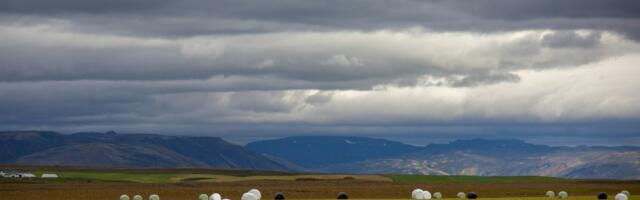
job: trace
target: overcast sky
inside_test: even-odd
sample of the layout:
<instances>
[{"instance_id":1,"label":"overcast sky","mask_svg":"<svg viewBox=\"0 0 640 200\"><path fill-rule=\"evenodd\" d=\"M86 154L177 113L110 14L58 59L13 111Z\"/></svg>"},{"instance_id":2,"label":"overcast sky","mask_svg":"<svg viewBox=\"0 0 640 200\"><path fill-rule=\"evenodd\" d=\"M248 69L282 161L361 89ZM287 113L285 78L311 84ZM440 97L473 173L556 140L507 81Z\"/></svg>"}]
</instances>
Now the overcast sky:
<instances>
[{"instance_id":1,"label":"overcast sky","mask_svg":"<svg viewBox=\"0 0 640 200\"><path fill-rule=\"evenodd\" d=\"M0 130L51 130L64 132L107 131L219 136L237 143L294 135L349 135L382 137L419 145L461 138L518 138L537 143L577 145L638 145L640 139L640 0L392 0L120 0L98 1L76 0L0 0Z\"/></svg>"}]
</instances>

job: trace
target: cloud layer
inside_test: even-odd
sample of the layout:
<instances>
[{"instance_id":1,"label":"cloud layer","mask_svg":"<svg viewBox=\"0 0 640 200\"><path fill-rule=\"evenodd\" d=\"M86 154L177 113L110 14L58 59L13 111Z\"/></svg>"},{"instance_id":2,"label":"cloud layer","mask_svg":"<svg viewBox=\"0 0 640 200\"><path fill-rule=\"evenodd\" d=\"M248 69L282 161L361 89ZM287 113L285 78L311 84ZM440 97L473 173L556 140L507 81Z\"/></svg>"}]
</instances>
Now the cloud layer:
<instances>
[{"instance_id":1,"label":"cloud layer","mask_svg":"<svg viewBox=\"0 0 640 200\"><path fill-rule=\"evenodd\" d=\"M640 101L637 63L640 63L640 13L640 3L633 1L570 0L566 1L539 0L425 1L401 0L392 2L375 0L323 1L142 1L112 1L99 3L76 0L52 1L36 0L0 1L0 129L50 129L70 131L113 129L127 131L229 135L237 137L266 137L291 134L360 134L390 137L403 134L425 136L462 134L481 137L488 132L506 137L532 137L532 130L539 130L539 135L580 137L584 134L604 138L611 134L637 141Z\"/></svg>"}]
</instances>

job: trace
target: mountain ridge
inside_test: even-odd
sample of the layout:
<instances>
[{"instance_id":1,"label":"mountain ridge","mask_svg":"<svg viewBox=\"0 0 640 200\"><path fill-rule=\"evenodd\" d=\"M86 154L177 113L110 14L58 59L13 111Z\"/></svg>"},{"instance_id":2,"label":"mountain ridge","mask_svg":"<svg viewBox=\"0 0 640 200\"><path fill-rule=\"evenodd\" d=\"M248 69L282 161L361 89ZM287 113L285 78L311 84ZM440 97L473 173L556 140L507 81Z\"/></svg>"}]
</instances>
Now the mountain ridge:
<instances>
[{"instance_id":1,"label":"mountain ridge","mask_svg":"<svg viewBox=\"0 0 640 200\"><path fill-rule=\"evenodd\" d=\"M477 139L455 140L445 144L430 144L411 151L381 156L374 156L347 161L308 166L313 170L331 173L386 174L458 175L507 176L535 175L574 178L591 178L640 179L640 147L627 146L617 147L581 146L573 147L533 144L513 139ZM263 151L258 148L253 148L253 150L270 156L286 158L288 156L285 152ZM273 146L282 145L277 141L287 141L292 139L283 138L276 140L261 141L263 146ZM287 151L296 152L304 152L305 149L297 149L293 146L289 146ZM292 137L298 142L303 141L300 137ZM302 142L296 146L306 146ZM344 139L339 136L337 140ZM317 142L322 140L314 140L318 146ZM328 147L332 149L331 143Z\"/></svg>"},{"instance_id":2,"label":"mountain ridge","mask_svg":"<svg viewBox=\"0 0 640 200\"><path fill-rule=\"evenodd\" d=\"M9 163L43 165L94 165L117 166L158 167L203 167L226 168L239 168L288 171L290 169L258 153L248 150L241 146L229 143L218 137L186 136L173 136L150 134L117 134L113 132L105 133L90 132L69 134L63 134L47 131L2 131L0 135L0 163Z\"/></svg>"}]
</instances>

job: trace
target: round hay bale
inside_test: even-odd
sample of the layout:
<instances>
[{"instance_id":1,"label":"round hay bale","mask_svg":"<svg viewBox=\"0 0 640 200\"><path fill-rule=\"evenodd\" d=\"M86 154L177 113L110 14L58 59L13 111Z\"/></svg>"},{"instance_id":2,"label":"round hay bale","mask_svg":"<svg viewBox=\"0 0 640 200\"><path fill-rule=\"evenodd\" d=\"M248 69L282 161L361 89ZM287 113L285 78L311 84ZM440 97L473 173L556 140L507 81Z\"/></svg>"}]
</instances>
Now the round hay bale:
<instances>
[{"instance_id":1,"label":"round hay bale","mask_svg":"<svg viewBox=\"0 0 640 200\"><path fill-rule=\"evenodd\" d=\"M547 191L546 194L546 196L550 198L554 198L555 196L555 192L553 191Z\"/></svg>"},{"instance_id":2,"label":"round hay bale","mask_svg":"<svg viewBox=\"0 0 640 200\"><path fill-rule=\"evenodd\" d=\"M241 200L258 200L258 198L252 193L246 192L248 193L244 193L241 198Z\"/></svg>"},{"instance_id":3,"label":"round hay bale","mask_svg":"<svg viewBox=\"0 0 640 200\"><path fill-rule=\"evenodd\" d=\"M122 194L119 199L122 200L129 200L129 196L125 194Z\"/></svg>"},{"instance_id":4,"label":"round hay bale","mask_svg":"<svg viewBox=\"0 0 640 200\"><path fill-rule=\"evenodd\" d=\"M213 193L209 198L209 200L222 200L222 199L221 195L217 193Z\"/></svg>"},{"instance_id":5,"label":"round hay bale","mask_svg":"<svg viewBox=\"0 0 640 200\"><path fill-rule=\"evenodd\" d=\"M439 192L435 192L433 195L434 198L437 199L442 199L442 194Z\"/></svg>"},{"instance_id":6,"label":"round hay bale","mask_svg":"<svg viewBox=\"0 0 640 200\"><path fill-rule=\"evenodd\" d=\"M627 195L623 193L619 193L615 196L615 200L627 200L629 199Z\"/></svg>"},{"instance_id":7,"label":"round hay bale","mask_svg":"<svg viewBox=\"0 0 640 200\"><path fill-rule=\"evenodd\" d=\"M349 199L349 197L347 193L345 192L340 192L339 194L338 192L337 199Z\"/></svg>"},{"instance_id":8,"label":"round hay bale","mask_svg":"<svg viewBox=\"0 0 640 200\"><path fill-rule=\"evenodd\" d=\"M467 199L477 199L478 197L478 195L477 194L473 192L469 192L467 195Z\"/></svg>"},{"instance_id":9,"label":"round hay bale","mask_svg":"<svg viewBox=\"0 0 640 200\"><path fill-rule=\"evenodd\" d=\"M630 192L626 190L622 190L624 191L621 191L621 193L626 195L628 199L629 197L630 199Z\"/></svg>"},{"instance_id":10,"label":"round hay bale","mask_svg":"<svg viewBox=\"0 0 640 200\"><path fill-rule=\"evenodd\" d=\"M281 192L277 192L274 196L274 200L284 200L285 198L284 194Z\"/></svg>"},{"instance_id":11,"label":"round hay bale","mask_svg":"<svg viewBox=\"0 0 640 200\"><path fill-rule=\"evenodd\" d=\"M133 198L133 200L143 200L142 196L140 195L135 195Z\"/></svg>"},{"instance_id":12,"label":"round hay bale","mask_svg":"<svg viewBox=\"0 0 640 200\"><path fill-rule=\"evenodd\" d=\"M459 194L458 192L456 196L460 199L465 199L466 198L466 194L463 192L459 192Z\"/></svg>"},{"instance_id":13,"label":"round hay bale","mask_svg":"<svg viewBox=\"0 0 640 200\"><path fill-rule=\"evenodd\" d=\"M155 194L153 194L149 196L149 200L160 200L160 199L159 195Z\"/></svg>"},{"instance_id":14,"label":"round hay bale","mask_svg":"<svg viewBox=\"0 0 640 200\"><path fill-rule=\"evenodd\" d=\"M412 199L417 200L425 199L424 198L424 191L421 189L414 189L412 192L411 197L412 195Z\"/></svg>"},{"instance_id":15,"label":"round hay bale","mask_svg":"<svg viewBox=\"0 0 640 200\"><path fill-rule=\"evenodd\" d=\"M598 200L606 200L608 196L605 192L599 192L597 196Z\"/></svg>"},{"instance_id":16,"label":"round hay bale","mask_svg":"<svg viewBox=\"0 0 640 200\"><path fill-rule=\"evenodd\" d=\"M429 191L425 190L423 191L424 199L426 200L430 200L432 197L431 193Z\"/></svg>"},{"instance_id":17,"label":"round hay bale","mask_svg":"<svg viewBox=\"0 0 640 200\"><path fill-rule=\"evenodd\" d=\"M561 191L558 193L558 197L561 199L565 199L568 198L568 193L565 191Z\"/></svg>"},{"instance_id":18,"label":"round hay bale","mask_svg":"<svg viewBox=\"0 0 640 200\"><path fill-rule=\"evenodd\" d=\"M200 194L198 198L200 200L208 200L209 198L207 194Z\"/></svg>"},{"instance_id":19,"label":"round hay bale","mask_svg":"<svg viewBox=\"0 0 640 200\"><path fill-rule=\"evenodd\" d=\"M257 199L257 200L261 199L261 192L258 190L254 188L254 189L249 190L249 193L253 194Z\"/></svg>"}]
</instances>

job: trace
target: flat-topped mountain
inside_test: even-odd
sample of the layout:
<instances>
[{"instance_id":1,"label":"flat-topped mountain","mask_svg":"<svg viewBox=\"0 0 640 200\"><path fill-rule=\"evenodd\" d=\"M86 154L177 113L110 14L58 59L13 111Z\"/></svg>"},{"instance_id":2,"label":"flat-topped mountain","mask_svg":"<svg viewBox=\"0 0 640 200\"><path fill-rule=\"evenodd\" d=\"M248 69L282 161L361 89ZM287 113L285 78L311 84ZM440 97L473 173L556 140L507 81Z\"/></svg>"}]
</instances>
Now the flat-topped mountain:
<instances>
[{"instance_id":1,"label":"flat-topped mountain","mask_svg":"<svg viewBox=\"0 0 640 200\"><path fill-rule=\"evenodd\" d=\"M422 148L398 142L380 139L361 137L331 136L300 136L298 137L290 137L272 140L266 140L253 142L246 145L248 149L290 161L301 166L309 168L316 168L334 164L347 163L398 155L413 152Z\"/></svg>"}]
</instances>

